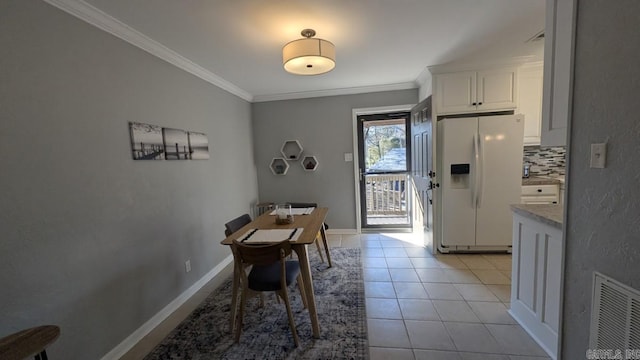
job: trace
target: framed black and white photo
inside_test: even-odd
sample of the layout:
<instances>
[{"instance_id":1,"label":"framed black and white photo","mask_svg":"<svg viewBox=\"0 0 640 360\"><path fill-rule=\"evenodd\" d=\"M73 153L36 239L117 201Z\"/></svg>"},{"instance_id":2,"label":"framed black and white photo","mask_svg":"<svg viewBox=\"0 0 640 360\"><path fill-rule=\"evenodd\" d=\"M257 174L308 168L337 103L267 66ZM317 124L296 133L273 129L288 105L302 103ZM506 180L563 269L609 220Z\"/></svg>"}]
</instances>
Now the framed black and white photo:
<instances>
[{"instance_id":1,"label":"framed black and white photo","mask_svg":"<svg viewBox=\"0 0 640 360\"><path fill-rule=\"evenodd\" d=\"M134 160L161 160L165 158L164 147L162 132L162 128L159 126L141 123L131 122L129 124L130 128L132 155Z\"/></svg>"},{"instance_id":2,"label":"framed black and white photo","mask_svg":"<svg viewBox=\"0 0 640 360\"><path fill-rule=\"evenodd\" d=\"M163 128L162 131L164 143L165 153L165 159L170 160L184 160L190 158L189 145L187 132L179 129Z\"/></svg>"},{"instance_id":3,"label":"framed black and white photo","mask_svg":"<svg viewBox=\"0 0 640 360\"><path fill-rule=\"evenodd\" d=\"M193 132L188 132L189 145L190 155L190 159L196 160L200 160L209 159L209 155L208 140L207 135L203 133Z\"/></svg>"}]
</instances>

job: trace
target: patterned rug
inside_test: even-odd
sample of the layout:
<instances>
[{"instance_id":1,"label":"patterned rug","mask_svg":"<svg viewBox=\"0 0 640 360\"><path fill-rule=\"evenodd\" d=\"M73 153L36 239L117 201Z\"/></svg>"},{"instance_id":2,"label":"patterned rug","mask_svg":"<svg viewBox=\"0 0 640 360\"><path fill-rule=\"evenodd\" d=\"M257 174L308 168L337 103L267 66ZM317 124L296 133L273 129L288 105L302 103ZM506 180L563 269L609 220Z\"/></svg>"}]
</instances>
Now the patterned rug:
<instances>
[{"instance_id":1,"label":"patterned rug","mask_svg":"<svg viewBox=\"0 0 640 360\"><path fill-rule=\"evenodd\" d=\"M235 344L229 329L231 286L230 277L217 289L152 351L144 360L161 359L363 359L368 358L368 349L364 291L360 249L344 248L331 248L332 265L329 269L326 263L322 263L315 248L309 247L309 253L318 315L320 323L320 339L313 339L308 311L303 307L297 286L291 286L289 293L301 346L296 349L290 330L285 307L282 302L276 304L275 293L265 293L265 306L260 309L258 298L252 298L247 302L242 333L239 344Z\"/></svg>"}]
</instances>

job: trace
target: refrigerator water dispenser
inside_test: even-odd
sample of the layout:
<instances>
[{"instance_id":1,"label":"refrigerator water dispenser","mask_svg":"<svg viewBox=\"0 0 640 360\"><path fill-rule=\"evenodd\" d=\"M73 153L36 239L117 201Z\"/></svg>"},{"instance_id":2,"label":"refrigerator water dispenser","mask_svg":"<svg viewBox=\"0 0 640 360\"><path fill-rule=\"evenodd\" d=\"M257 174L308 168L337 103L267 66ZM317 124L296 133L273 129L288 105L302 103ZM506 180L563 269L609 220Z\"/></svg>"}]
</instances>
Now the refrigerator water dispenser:
<instances>
[{"instance_id":1,"label":"refrigerator water dispenser","mask_svg":"<svg viewBox=\"0 0 640 360\"><path fill-rule=\"evenodd\" d=\"M451 189L469 189L469 184L470 164L451 164L450 168L451 180Z\"/></svg>"}]
</instances>

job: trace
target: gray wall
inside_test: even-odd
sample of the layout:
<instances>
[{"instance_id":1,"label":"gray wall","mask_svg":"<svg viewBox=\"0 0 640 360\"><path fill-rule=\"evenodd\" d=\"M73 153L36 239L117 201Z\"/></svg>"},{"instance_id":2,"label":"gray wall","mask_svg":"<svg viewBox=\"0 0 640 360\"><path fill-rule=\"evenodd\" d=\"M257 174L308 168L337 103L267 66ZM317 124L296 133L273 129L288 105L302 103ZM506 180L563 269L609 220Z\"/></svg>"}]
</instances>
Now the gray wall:
<instances>
[{"instance_id":1,"label":"gray wall","mask_svg":"<svg viewBox=\"0 0 640 360\"><path fill-rule=\"evenodd\" d=\"M640 69L638 62L640 51L638 20L640 0L580 0L578 5L573 116L570 135L571 141L569 152L568 215L566 238L566 256L563 327L563 359L584 359L588 344L593 271L598 271L640 290L640 271L638 264L640 257L640 122L637 101L640 90ZM603 169L589 169L590 143L608 142L607 168Z\"/></svg>"},{"instance_id":2,"label":"gray wall","mask_svg":"<svg viewBox=\"0 0 640 360\"><path fill-rule=\"evenodd\" d=\"M355 229L356 225L355 211L354 162L344 162L344 153L353 153L353 126L352 109L412 104L417 103L418 89L351 95L256 103L252 104L252 111L256 165L258 177L260 201L284 202L288 201L315 202L330 208L327 222L333 229ZM296 139L302 144L304 155L315 155L320 163L316 172L305 172L299 162L290 162L289 172L284 176L274 175L268 167L273 157L282 157L280 150L285 140Z\"/></svg>"},{"instance_id":3,"label":"gray wall","mask_svg":"<svg viewBox=\"0 0 640 360\"><path fill-rule=\"evenodd\" d=\"M0 336L40 324L58 324L63 332L48 354L54 359L95 359L104 355L229 255L229 249L218 244L223 238L224 222L250 209L258 194L253 157L250 104L39 0L3 0L0 4L0 227ZM203 132L209 135L211 160L202 161L132 161L128 120ZM186 275L183 263L190 257L193 270Z\"/></svg>"}]
</instances>

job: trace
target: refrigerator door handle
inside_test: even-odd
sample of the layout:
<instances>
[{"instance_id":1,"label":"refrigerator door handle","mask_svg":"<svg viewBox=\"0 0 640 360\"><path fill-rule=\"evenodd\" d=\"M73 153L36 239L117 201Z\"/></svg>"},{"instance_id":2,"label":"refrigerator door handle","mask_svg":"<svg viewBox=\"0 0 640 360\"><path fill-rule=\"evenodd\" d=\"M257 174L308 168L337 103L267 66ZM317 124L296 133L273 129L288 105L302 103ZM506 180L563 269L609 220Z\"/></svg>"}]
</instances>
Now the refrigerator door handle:
<instances>
[{"instance_id":1,"label":"refrigerator door handle","mask_svg":"<svg viewBox=\"0 0 640 360\"><path fill-rule=\"evenodd\" d=\"M479 146L478 141L479 143L478 135L476 132L473 137L473 141L474 151L473 155L474 163L474 173L472 193L472 207L476 209L478 202L478 184L479 178L478 174L479 164Z\"/></svg>"},{"instance_id":2,"label":"refrigerator door handle","mask_svg":"<svg viewBox=\"0 0 640 360\"><path fill-rule=\"evenodd\" d=\"M483 191L484 179L484 146L483 137L481 133L479 133L478 136L477 152L479 160L478 161L477 175L478 177L478 185L476 190L477 198L476 204L477 208L481 207Z\"/></svg>"}]
</instances>

